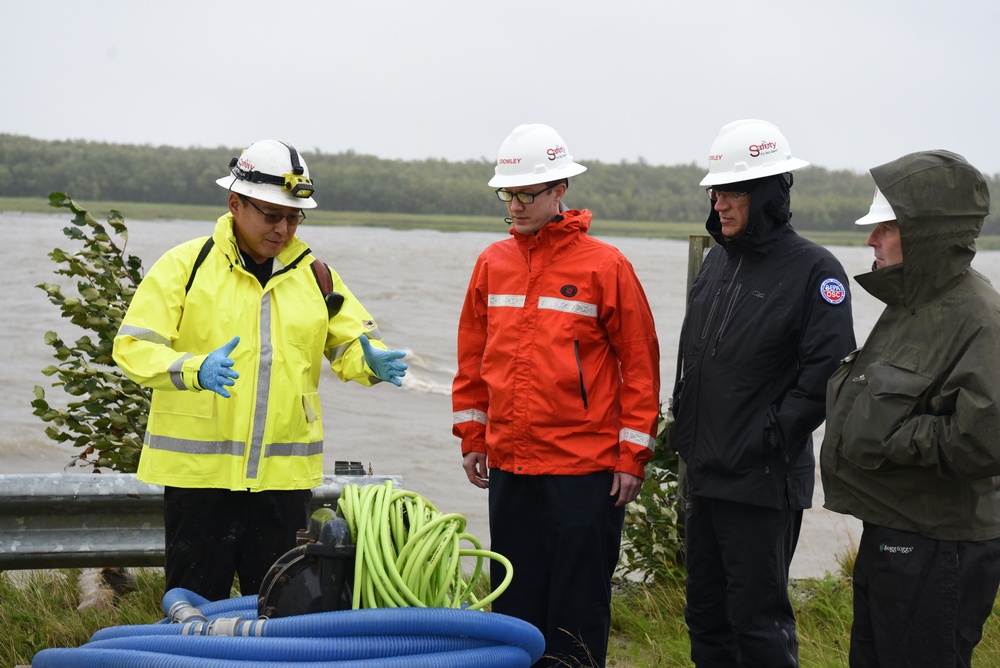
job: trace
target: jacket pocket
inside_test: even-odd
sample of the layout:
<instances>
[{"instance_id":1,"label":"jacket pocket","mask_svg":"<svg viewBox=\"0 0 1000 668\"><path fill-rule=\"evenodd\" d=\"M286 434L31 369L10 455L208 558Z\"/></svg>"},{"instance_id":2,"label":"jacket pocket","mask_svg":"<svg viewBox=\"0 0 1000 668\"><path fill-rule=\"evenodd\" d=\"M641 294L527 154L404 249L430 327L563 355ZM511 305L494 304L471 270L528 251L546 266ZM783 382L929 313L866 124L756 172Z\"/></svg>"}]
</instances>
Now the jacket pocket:
<instances>
[{"instance_id":1,"label":"jacket pocket","mask_svg":"<svg viewBox=\"0 0 1000 668\"><path fill-rule=\"evenodd\" d=\"M588 403L585 378L583 370L583 367L580 356L580 344L579 340L574 340L574 355L579 381L579 387L582 404L584 409L588 408Z\"/></svg>"},{"instance_id":2,"label":"jacket pocket","mask_svg":"<svg viewBox=\"0 0 1000 668\"><path fill-rule=\"evenodd\" d=\"M151 415L160 414L205 419L212 418L215 414L216 401L219 397L215 392L208 390L199 391L161 392L154 393L150 409Z\"/></svg>"},{"instance_id":3,"label":"jacket pocket","mask_svg":"<svg viewBox=\"0 0 1000 668\"><path fill-rule=\"evenodd\" d=\"M883 364L867 366L865 373L848 381L864 383L865 387L856 399L850 412L846 417L842 435L842 455L846 460L863 469L877 469L887 462L884 444L906 419L911 416L933 380L909 369Z\"/></svg>"},{"instance_id":4,"label":"jacket pocket","mask_svg":"<svg viewBox=\"0 0 1000 668\"><path fill-rule=\"evenodd\" d=\"M319 419L321 415L321 405L318 391L302 394L302 405L306 423L312 423Z\"/></svg>"}]
</instances>

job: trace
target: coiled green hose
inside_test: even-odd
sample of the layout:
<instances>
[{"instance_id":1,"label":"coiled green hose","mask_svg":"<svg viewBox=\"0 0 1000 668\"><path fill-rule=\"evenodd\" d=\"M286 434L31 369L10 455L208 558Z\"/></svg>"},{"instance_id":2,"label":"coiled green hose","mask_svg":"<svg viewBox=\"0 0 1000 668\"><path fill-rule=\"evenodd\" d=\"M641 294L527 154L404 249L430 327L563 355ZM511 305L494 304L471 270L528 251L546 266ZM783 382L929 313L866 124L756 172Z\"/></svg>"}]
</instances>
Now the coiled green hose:
<instances>
[{"instance_id":1,"label":"coiled green hose","mask_svg":"<svg viewBox=\"0 0 1000 668\"><path fill-rule=\"evenodd\" d=\"M394 607L435 607L481 609L502 593L514 577L510 561L498 553L483 549L477 537L465 532L466 520L462 514L443 514L427 499L412 491L394 489L391 479L382 485L347 485L342 489L336 510L348 523L356 548L352 609ZM490 594L480 600L472 593L483 573L483 559L498 561L505 566L506 577ZM462 557L475 557L475 569L467 579L462 567ZM460 547L462 540L471 543L472 549Z\"/></svg>"}]
</instances>

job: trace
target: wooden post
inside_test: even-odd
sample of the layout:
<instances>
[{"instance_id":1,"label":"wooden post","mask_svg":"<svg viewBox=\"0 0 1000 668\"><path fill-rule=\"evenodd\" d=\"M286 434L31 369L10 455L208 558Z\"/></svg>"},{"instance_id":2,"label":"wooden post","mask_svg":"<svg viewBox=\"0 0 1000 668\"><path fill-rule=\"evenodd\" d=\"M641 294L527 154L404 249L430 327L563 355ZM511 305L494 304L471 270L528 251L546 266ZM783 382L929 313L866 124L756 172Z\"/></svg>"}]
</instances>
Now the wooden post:
<instances>
[{"instance_id":1,"label":"wooden post","mask_svg":"<svg viewBox=\"0 0 1000 668\"><path fill-rule=\"evenodd\" d=\"M714 239L708 235L689 235L689 242L687 284L687 292L689 292L695 278L700 270L707 252L715 243Z\"/></svg>"},{"instance_id":2,"label":"wooden post","mask_svg":"<svg viewBox=\"0 0 1000 668\"><path fill-rule=\"evenodd\" d=\"M701 268L707 253L716 242L710 235L690 235L689 240L685 310L691 287ZM677 509L679 529L683 535L685 505L687 494L686 465L682 458L678 456L677 466L678 484L678 505ZM675 380L680 377L682 370L682 359L679 345L677 356L677 364ZM672 438L673 418L672 413L668 413L667 417L669 434L668 438Z\"/></svg>"},{"instance_id":3,"label":"wooden post","mask_svg":"<svg viewBox=\"0 0 1000 668\"><path fill-rule=\"evenodd\" d=\"M685 296L685 317L687 301L692 285L700 270L708 251L715 243L714 239L708 235L689 235L688 263L687 264L687 278ZM680 350L678 348L677 359L677 364L675 376L675 381L680 378L682 367L682 360Z\"/></svg>"}]
</instances>

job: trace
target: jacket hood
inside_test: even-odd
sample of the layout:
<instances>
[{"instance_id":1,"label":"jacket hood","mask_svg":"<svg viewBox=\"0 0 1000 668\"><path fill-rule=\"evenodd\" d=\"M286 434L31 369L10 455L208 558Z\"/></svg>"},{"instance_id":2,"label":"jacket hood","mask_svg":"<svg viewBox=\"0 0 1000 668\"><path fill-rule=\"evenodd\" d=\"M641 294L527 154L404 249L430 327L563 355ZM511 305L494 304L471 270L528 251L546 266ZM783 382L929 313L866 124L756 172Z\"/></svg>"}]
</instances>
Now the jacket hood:
<instances>
[{"instance_id":1,"label":"jacket hood","mask_svg":"<svg viewBox=\"0 0 1000 668\"><path fill-rule=\"evenodd\" d=\"M789 224L791 216L790 203L791 174L787 173L746 182L750 195L748 223L743 233L731 239L723 236L719 213L712 206L706 224L706 229L719 244L731 251L738 249L755 251L763 253L778 240L777 229Z\"/></svg>"},{"instance_id":2,"label":"jacket hood","mask_svg":"<svg viewBox=\"0 0 1000 668\"><path fill-rule=\"evenodd\" d=\"M981 173L960 155L944 150L914 152L870 170L876 184L896 215L899 228L903 260L902 264L877 269L856 277L860 285L874 296L887 303L901 303L908 306L918 306L938 296L968 271L976 252L975 240L989 211L990 198L987 185Z\"/></svg>"}]
</instances>

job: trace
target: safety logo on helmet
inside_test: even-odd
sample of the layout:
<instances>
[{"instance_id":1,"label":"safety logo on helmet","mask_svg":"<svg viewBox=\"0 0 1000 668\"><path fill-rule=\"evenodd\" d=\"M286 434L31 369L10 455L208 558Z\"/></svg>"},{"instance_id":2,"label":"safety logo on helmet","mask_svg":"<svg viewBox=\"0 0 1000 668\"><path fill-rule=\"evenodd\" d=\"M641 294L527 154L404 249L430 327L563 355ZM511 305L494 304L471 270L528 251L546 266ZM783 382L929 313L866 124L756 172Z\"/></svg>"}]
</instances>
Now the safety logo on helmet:
<instances>
[{"instance_id":1,"label":"safety logo on helmet","mask_svg":"<svg viewBox=\"0 0 1000 668\"><path fill-rule=\"evenodd\" d=\"M567 150L565 147L557 145L555 147L547 149L546 153L548 157L548 160L553 161L566 156L567 154Z\"/></svg>"},{"instance_id":2,"label":"safety logo on helmet","mask_svg":"<svg viewBox=\"0 0 1000 668\"><path fill-rule=\"evenodd\" d=\"M749 146L749 152L752 157L757 157L777 152L777 144L772 141L763 141Z\"/></svg>"},{"instance_id":3,"label":"safety logo on helmet","mask_svg":"<svg viewBox=\"0 0 1000 668\"><path fill-rule=\"evenodd\" d=\"M824 300L832 304L841 304L846 298L847 294L844 285L838 279L830 277L824 280L820 287L820 292Z\"/></svg>"}]
</instances>

